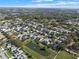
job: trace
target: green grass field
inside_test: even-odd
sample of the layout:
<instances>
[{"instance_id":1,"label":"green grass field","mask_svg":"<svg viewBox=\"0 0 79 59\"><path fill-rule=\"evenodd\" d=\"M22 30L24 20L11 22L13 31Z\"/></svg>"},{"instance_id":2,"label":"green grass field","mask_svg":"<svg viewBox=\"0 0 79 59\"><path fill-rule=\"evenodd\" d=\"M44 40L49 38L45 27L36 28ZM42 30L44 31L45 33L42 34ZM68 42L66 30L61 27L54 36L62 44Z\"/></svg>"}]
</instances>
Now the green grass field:
<instances>
[{"instance_id":1,"label":"green grass field","mask_svg":"<svg viewBox=\"0 0 79 59\"><path fill-rule=\"evenodd\" d=\"M12 52L7 50L6 51L6 55L10 58L13 56Z\"/></svg>"},{"instance_id":2,"label":"green grass field","mask_svg":"<svg viewBox=\"0 0 79 59\"><path fill-rule=\"evenodd\" d=\"M2 59L2 56L0 56L0 59Z\"/></svg>"},{"instance_id":3,"label":"green grass field","mask_svg":"<svg viewBox=\"0 0 79 59\"><path fill-rule=\"evenodd\" d=\"M58 53L54 51L50 48L47 48L45 45L46 52L44 52L48 54L46 55L42 55L42 54L41 50L37 50L37 51L33 49L28 47L29 46L25 46L29 49L27 50L26 48L26 51L30 50L28 51L31 52L32 56L36 56L35 57L33 58L36 59L34 58L37 57L35 58L38 59L53 59L54 57L54 56ZM38 49L41 47L43 47L45 46L40 43L41 44L35 44L35 42L31 42L28 44L31 44L31 47L34 43L36 47L37 46L40 47L35 49ZM36 58L38 57L40 58ZM33 47L34 47L34 46L33 45ZM40 55L40 53L41 53L41 54Z\"/></svg>"},{"instance_id":4,"label":"green grass field","mask_svg":"<svg viewBox=\"0 0 79 59\"><path fill-rule=\"evenodd\" d=\"M26 52L27 52L31 55L33 55L31 56L35 59L46 59L46 58L38 53L27 47L26 46L23 50Z\"/></svg>"},{"instance_id":5,"label":"green grass field","mask_svg":"<svg viewBox=\"0 0 79 59\"><path fill-rule=\"evenodd\" d=\"M61 52L57 55L56 59L74 59L76 58L72 55L64 51L59 51Z\"/></svg>"}]
</instances>

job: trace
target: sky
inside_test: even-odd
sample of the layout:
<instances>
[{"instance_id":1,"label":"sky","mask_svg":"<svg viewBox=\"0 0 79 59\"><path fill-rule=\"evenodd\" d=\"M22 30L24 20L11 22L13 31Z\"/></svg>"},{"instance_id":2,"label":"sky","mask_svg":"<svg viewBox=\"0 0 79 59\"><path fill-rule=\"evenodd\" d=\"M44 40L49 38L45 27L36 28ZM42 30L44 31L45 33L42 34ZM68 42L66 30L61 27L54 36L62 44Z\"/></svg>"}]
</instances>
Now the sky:
<instances>
[{"instance_id":1,"label":"sky","mask_svg":"<svg viewBox=\"0 0 79 59\"><path fill-rule=\"evenodd\" d=\"M0 0L0 7L21 7L34 8L79 8L79 0Z\"/></svg>"}]
</instances>

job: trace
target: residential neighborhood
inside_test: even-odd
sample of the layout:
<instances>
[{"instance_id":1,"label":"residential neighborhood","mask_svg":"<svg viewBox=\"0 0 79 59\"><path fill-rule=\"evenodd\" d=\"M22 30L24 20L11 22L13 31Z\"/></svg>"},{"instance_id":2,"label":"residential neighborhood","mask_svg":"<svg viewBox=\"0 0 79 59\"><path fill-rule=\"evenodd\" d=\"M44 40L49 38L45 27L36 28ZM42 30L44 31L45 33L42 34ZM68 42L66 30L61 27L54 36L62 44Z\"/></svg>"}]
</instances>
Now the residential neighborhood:
<instances>
[{"instance_id":1,"label":"residential neighborhood","mask_svg":"<svg viewBox=\"0 0 79 59\"><path fill-rule=\"evenodd\" d=\"M70 11L68 12L67 10L63 10L64 11L68 13L64 13L64 16L62 10L61 11L57 11L52 9L51 11L53 10L54 12L53 11L52 13L52 17L50 12L47 17L44 13L44 12L42 13L41 9L40 12L41 13L43 14L39 14L35 9L30 12L29 9L21 9L17 8L9 9L10 8L6 9L4 8L2 9L0 9L1 13L2 16L0 18L0 59L68 59L66 58L71 59L79 59L79 15L76 11L72 12ZM59 14L55 14L55 12L59 12L57 13ZM74 17L75 14L77 14L77 16ZM24 13L27 11L28 10L28 13ZM3 10L7 11L5 13ZM4 14L2 14L2 12L4 12ZM66 16L68 17L70 18L66 18ZM38 11L40 10L38 9L37 9ZM35 10L36 12L36 13L34 12ZM31 14L31 15L28 14L32 13ZM59 13L60 12L61 12L61 14ZM70 15L71 17L68 16ZM49 8L48 10L50 10ZM71 14L72 13L74 14ZM56 15L58 16L55 16Z\"/></svg>"}]
</instances>

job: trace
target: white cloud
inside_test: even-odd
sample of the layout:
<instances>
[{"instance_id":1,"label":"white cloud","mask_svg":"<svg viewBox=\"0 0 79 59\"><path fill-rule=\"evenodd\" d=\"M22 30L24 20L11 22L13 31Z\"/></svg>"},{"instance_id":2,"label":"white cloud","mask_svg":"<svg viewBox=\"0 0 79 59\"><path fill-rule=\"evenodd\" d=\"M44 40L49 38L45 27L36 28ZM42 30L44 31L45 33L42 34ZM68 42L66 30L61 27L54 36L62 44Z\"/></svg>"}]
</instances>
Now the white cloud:
<instances>
[{"instance_id":1,"label":"white cloud","mask_svg":"<svg viewBox=\"0 0 79 59\"><path fill-rule=\"evenodd\" d=\"M79 6L68 6L62 5L50 4L33 4L31 5L18 6L10 6L12 7L16 7L29 8L79 8ZM10 7L9 5L8 7Z\"/></svg>"},{"instance_id":2,"label":"white cloud","mask_svg":"<svg viewBox=\"0 0 79 59\"><path fill-rule=\"evenodd\" d=\"M32 0L32 2L50 2L54 0L52 0Z\"/></svg>"},{"instance_id":3,"label":"white cloud","mask_svg":"<svg viewBox=\"0 0 79 59\"><path fill-rule=\"evenodd\" d=\"M79 2L66 2L62 1L54 4L55 5L75 5L79 4Z\"/></svg>"},{"instance_id":4,"label":"white cloud","mask_svg":"<svg viewBox=\"0 0 79 59\"><path fill-rule=\"evenodd\" d=\"M5 6L8 7L21 7L26 8L24 7L29 8L79 8L78 3L79 5L79 2L70 2L60 1L56 3L52 2L53 3L40 4L32 4L19 6ZM42 0L40 0L40 1L41 1ZM45 0L46 1L48 0ZM43 1L44 1L44 0L43 0Z\"/></svg>"}]
</instances>

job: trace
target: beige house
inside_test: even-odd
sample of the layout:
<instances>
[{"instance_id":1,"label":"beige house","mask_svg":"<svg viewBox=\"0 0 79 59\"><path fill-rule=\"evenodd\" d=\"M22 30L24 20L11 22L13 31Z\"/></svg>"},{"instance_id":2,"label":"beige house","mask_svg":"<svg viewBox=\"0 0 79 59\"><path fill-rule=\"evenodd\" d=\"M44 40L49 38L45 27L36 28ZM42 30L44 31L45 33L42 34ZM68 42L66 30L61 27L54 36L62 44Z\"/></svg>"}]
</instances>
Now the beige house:
<instances>
[{"instance_id":1,"label":"beige house","mask_svg":"<svg viewBox=\"0 0 79 59\"><path fill-rule=\"evenodd\" d=\"M4 39L5 37L1 32L0 35L0 40Z\"/></svg>"}]
</instances>

